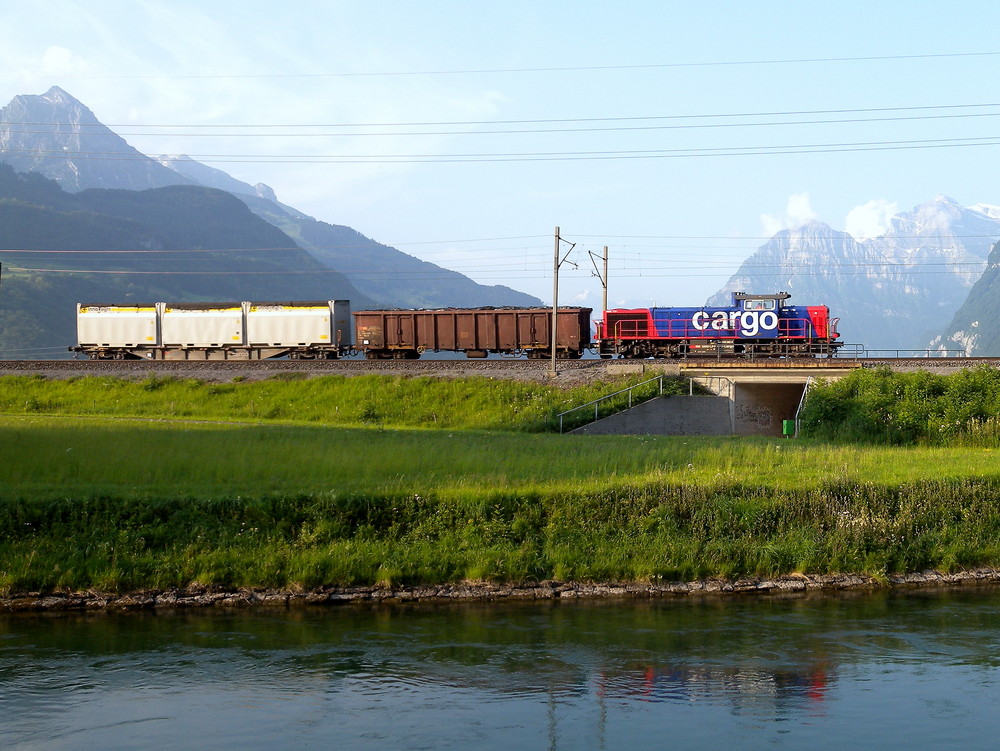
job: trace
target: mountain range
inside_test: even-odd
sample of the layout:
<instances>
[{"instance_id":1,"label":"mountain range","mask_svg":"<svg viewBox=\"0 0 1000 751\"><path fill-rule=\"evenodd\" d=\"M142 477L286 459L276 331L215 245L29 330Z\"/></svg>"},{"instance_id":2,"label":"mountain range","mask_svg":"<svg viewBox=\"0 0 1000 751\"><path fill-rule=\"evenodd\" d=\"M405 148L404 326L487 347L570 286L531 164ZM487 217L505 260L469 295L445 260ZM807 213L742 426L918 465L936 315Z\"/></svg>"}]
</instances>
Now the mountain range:
<instances>
[{"instance_id":1,"label":"mountain range","mask_svg":"<svg viewBox=\"0 0 1000 751\"><path fill-rule=\"evenodd\" d=\"M709 301L710 305L728 303L732 291L789 291L792 295L790 304L830 306L832 315L840 318L839 327L843 341L873 350L926 350L942 334L986 268L991 249L1000 236L1000 208L982 204L965 208L949 197L939 196L891 219L887 231L876 237L860 240L817 221L779 232L744 262L734 276Z\"/></svg>"},{"instance_id":2,"label":"mountain range","mask_svg":"<svg viewBox=\"0 0 1000 751\"><path fill-rule=\"evenodd\" d=\"M0 282L0 357L45 356L74 341L74 301L230 300L247 299L350 299L355 306L421 307L541 304L541 300L504 286L488 286L375 241L349 227L322 222L280 202L267 184L251 185L183 155L145 156L96 119L91 110L57 86L40 96L19 95L0 111L0 163L0 206ZM892 218L885 233L861 240L816 221L777 233L749 257L707 304L728 304L731 292L792 292L792 305L828 305L839 320L843 340L868 350L965 350L968 354L1000 355L1000 316L996 315L1000 290L1000 208L983 204L965 207L942 195Z\"/></svg>"},{"instance_id":3,"label":"mountain range","mask_svg":"<svg viewBox=\"0 0 1000 751\"><path fill-rule=\"evenodd\" d=\"M278 201L272 189L262 184L252 186L185 156L147 157L99 121L86 106L57 86L42 95L19 95L0 111L0 160L11 167L0 176L0 249L26 251L1 254L3 293L0 297L0 356L39 351L45 343L63 345L75 341L71 311L73 301L227 300L232 299L351 299L354 306L427 307L542 304L539 299L502 285L481 285L456 272L426 262L371 239L348 227L322 222ZM112 258L96 251L118 251Z\"/></svg>"}]
</instances>

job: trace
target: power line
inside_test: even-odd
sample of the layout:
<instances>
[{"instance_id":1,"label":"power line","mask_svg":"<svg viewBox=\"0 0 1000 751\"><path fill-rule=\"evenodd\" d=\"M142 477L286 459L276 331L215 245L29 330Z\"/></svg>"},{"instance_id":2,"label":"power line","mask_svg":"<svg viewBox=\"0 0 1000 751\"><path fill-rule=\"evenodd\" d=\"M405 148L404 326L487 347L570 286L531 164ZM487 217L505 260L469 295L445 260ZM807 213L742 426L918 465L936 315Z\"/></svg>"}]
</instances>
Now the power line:
<instances>
[{"instance_id":1,"label":"power line","mask_svg":"<svg viewBox=\"0 0 1000 751\"><path fill-rule=\"evenodd\" d=\"M625 150L621 151L537 152L430 155L417 154L385 155L318 155L314 156L248 155L198 155L201 160L211 163L356 164L444 163L493 163L543 161L569 161L659 159L741 156L763 156L903 150L916 150L1000 145L1000 136L962 138L845 142L839 143L670 149ZM47 152L6 150L0 156L45 159L69 159L76 158L98 161L146 161L152 159L140 153L129 155L112 152Z\"/></svg>"},{"instance_id":2,"label":"power line","mask_svg":"<svg viewBox=\"0 0 1000 751\"><path fill-rule=\"evenodd\" d=\"M261 275L348 274L355 279L409 278L423 280L452 278L457 272L450 269L438 268L428 271L406 270L387 272L370 269L307 271L204 271L187 269L179 270L116 270L49 268L31 268L8 266L10 272L60 274L134 275ZM844 275L841 270L854 268L845 275L859 275L873 269L896 275L931 274L952 274L950 270L970 267L972 271L988 265L985 259L980 261L935 261L912 264L900 262L830 263L826 269L803 268L798 270L788 269L787 263L753 264L746 268L741 267L730 276L824 276L830 274L829 269L836 269L839 275ZM679 276L717 277L718 273L706 274L674 274L678 271L718 270L718 266L681 264L676 265L646 264L640 269L624 267L616 271L616 276L629 278L669 276L665 273L650 273L660 271ZM511 278L509 266L522 267L521 262L471 268L483 276L493 275L499 278ZM547 274L526 272L517 278L550 278ZM545 264L534 264L542 267L539 271L544 271Z\"/></svg>"},{"instance_id":3,"label":"power line","mask_svg":"<svg viewBox=\"0 0 1000 751\"><path fill-rule=\"evenodd\" d=\"M283 251L298 253L302 253L303 249L296 245L282 248L192 248L188 250L183 249L169 250L102 250L98 249L90 250L45 250L21 248L0 248L0 253L99 253L107 255L123 254L130 255L143 255L169 253L254 253L258 252L275 253Z\"/></svg>"},{"instance_id":4,"label":"power line","mask_svg":"<svg viewBox=\"0 0 1000 751\"><path fill-rule=\"evenodd\" d=\"M368 122L348 123L260 123L256 124L236 123L190 123L186 124L170 123L56 123L37 121L0 121L0 125L31 126L71 126L78 128L106 128L123 127L149 128L156 127L173 128L177 127L213 129L224 128L305 128L410 127L478 126L485 125L577 123L590 122L615 122L752 117L765 117L803 115L818 115L889 112L1000 107L1000 103L973 103L965 104L931 105L807 110L792 110L728 113L714 113L578 118L512 119L465 121Z\"/></svg>"},{"instance_id":5,"label":"power line","mask_svg":"<svg viewBox=\"0 0 1000 751\"><path fill-rule=\"evenodd\" d=\"M213 270L209 271L193 270L174 271L162 270L110 270L88 269L61 269L17 267L8 265L7 269L12 272L37 273L95 274L110 275L266 275L270 276L301 275L343 274L342 272L332 269L320 269L295 271L287 270L255 270L251 271L231 270Z\"/></svg>"},{"instance_id":6,"label":"power line","mask_svg":"<svg viewBox=\"0 0 1000 751\"><path fill-rule=\"evenodd\" d=\"M643 70L807 64L945 59L1000 57L1000 52L933 53L904 55L881 55L842 57L800 58L717 61L607 65L544 67L497 68L408 71L330 72L322 73L252 74L181 74L169 75L69 74L61 77L70 80L211 80L272 79L276 80L295 79L436 76L443 75L464 75L573 72L592 71ZM4 74L0 78L22 78L24 74Z\"/></svg>"},{"instance_id":7,"label":"power line","mask_svg":"<svg viewBox=\"0 0 1000 751\"><path fill-rule=\"evenodd\" d=\"M636 132L640 131L725 129L758 127L904 122L972 118L998 117L1000 112L971 113L809 120L786 120L759 122L738 122L626 126L619 125L598 127L477 130L452 130L340 133L239 133L126 132L86 133L88 137L160 136L164 137L229 138L344 138L421 136L522 135L610 132ZM15 128L9 128L4 132L21 135L45 135L60 134L59 130L26 130Z\"/></svg>"},{"instance_id":8,"label":"power line","mask_svg":"<svg viewBox=\"0 0 1000 751\"><path fill-rule=\"evenodd\" d=\"M9 148L0 151L0 156L71 159L76 158L89 158L145 162L151 160L184 163L190 159L255 161L260 160L307 160L319 162L352 159L402 159L431 160L445 157L458 159L487 157L494 158L533 157L584 157L596 155L635 155L728 153L734 151L819 148L912 144L977 144L992 145L1000 136L932 139L915 139L891 141L869 141L823 144L793 144L761 146L715 147L698 147L679 149L643 149L539 152L490 152L439 154L304 154L300 155L280 154L230 154L196 153L183 155L188 159L165 157L154 159L140 152L104 151L85 151L61 149L50 150Z\"/></svg>"},{"instance_id":9,"label":"power line","mask_svg":"<svg viewBox=\"0 0 1000 751\"><path fill-rule=\"evenodd\" d=\"M264 253L342 251L371 247L366 243L350 243L333 246L311 246L307 248L297 246L206 248L133 249L115 250L94 248L90 249L26 248L0 248L0 253L15 254L60 254L147 255L170 254ZM574 233L575 238L595 238L599 241L640 239L663 240L721 240L737 243L775 240L776 235L746 236L740 237L709 235L614 235ZM930 235L920 234L892 234L890 239L899 240L948 241L955 240L996 240L1000 235L1000 230L994 233ZM469 243L503 241L523 238L534 239L546 236L528 236L402 242L378 243L387 247L425 245L457 245ZM638 257L637 249L676 249L682 252L692 252L704 250L733 250L728 246L651 245L639 245L624 242L617 246L625 253ZM443 249L430 252L444 255L478 253L493 253L499 251L542 250L544 245L529 246L490 247L475 249ZM581 239L577 241L581 246L587 244Z\"/></svg>"}]
</instances>

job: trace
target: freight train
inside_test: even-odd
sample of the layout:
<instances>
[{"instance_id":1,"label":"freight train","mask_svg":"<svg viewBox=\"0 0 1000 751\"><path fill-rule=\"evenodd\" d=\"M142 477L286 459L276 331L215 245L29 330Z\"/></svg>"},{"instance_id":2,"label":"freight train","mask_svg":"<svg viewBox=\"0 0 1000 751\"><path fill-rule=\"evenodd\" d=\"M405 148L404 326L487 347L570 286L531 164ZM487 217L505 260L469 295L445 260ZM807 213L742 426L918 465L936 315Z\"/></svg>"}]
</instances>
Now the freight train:
<instances>
[{"instance_id":1,"label":"freight train","mask_svg":"<svg viewBox=\"0 0 1000 751\"><path fill-rule=\"evenodd\" d=\"M69 349L94 359L241 360L286 357L297 359L334 359L361 352L369 359L416 359L426 352L460 352L473 359L498 354L538 359L552 357L552 309L542 308L490 308L418 310L363 310L350 313L348 301L157 304L142 305L77 304L78 345ZM556 318L555 355L562 359L579 359L587 350L595 350L603 358L676 358L701 355L728 357L832 357L841 345L836 322L826 306L787 306L788 293L773 294L734 293L731 307L613 309L605 311L591 337L590 308L560 307Z\"/></svg>"}]
</instances>

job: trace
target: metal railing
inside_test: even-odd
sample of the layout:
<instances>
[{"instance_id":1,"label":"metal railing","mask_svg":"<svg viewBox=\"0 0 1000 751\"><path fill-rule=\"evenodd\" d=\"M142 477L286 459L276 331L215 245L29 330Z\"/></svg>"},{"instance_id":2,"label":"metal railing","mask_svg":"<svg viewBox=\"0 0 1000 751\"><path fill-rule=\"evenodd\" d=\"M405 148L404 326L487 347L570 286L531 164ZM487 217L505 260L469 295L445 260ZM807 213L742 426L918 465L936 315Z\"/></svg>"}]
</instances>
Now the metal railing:
<instances>
[{"instance_id":1,"label":"metal railing","mask_svg":"<svg viewBox=\"0 0 1000 751\"><path fill-rule=\"evenodd\" d=\"M878 359L901 358L962 358L969 357L965 349L942 349L938 350L922 349L868 349L862 344L844 344L834 357L841 359Z\"/></svg>"},{"instance_id":2,"label":"metal railing","mask_svg":"<svg viewBox=\"0 0 1000 751\"><path fill-rule=\"evenodd\" d=\"M591 407L593 407L594 414L593 421L599 420L599 406L603 402L626 393L628 394L628 408L632 407L634 402L633 395L633 391L638 388L654 382L658 382L659 386L657 394L641 401L634 403L642 403L658 396L662 396L664 388L663 387L665 375L660 375L656 377L604 396L600 398L558 414L559 424L559 432L564 433L564 417L572 413Z\"/></svg>"},{"instance_id":3,"label":"metal railing","mask_svg":"<svg viewBox=\"0 0 1000 751\"><path fill-rule=\"evenodd\" d=\"M806 379L800 399L794 415L794 437L798 438L800 426L800 414L803 408L809 390L814 382L814 378L811 376Z\"/></svg>"}]
</instances>

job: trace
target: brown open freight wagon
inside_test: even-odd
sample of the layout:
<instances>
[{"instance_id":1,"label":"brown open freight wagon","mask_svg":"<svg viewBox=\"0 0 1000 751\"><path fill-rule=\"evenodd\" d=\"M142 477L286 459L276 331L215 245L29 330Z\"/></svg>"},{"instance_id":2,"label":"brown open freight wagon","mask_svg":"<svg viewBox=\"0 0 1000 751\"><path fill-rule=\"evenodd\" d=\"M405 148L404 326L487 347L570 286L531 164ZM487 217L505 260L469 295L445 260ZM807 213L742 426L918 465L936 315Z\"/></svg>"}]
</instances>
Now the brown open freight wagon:
<instances>
[{"instance_id":1,"label":"brown open freight wagon","mask_svg":"<svg viewBox=\"0 0 1000 751\"><path fill-rule=\"evenodd\" d=\"M551 308L505 308L406 310L373 310L355 311L355 347L370 359L417 359L424 351L451 351L464 352L468 358L482 358L492 353L515 355L524 354L533 359L551 357ZM556 357L566 359L579 359L591 343L590 308L560 307L557 316Z\"/></svg>"}]
</instances>

